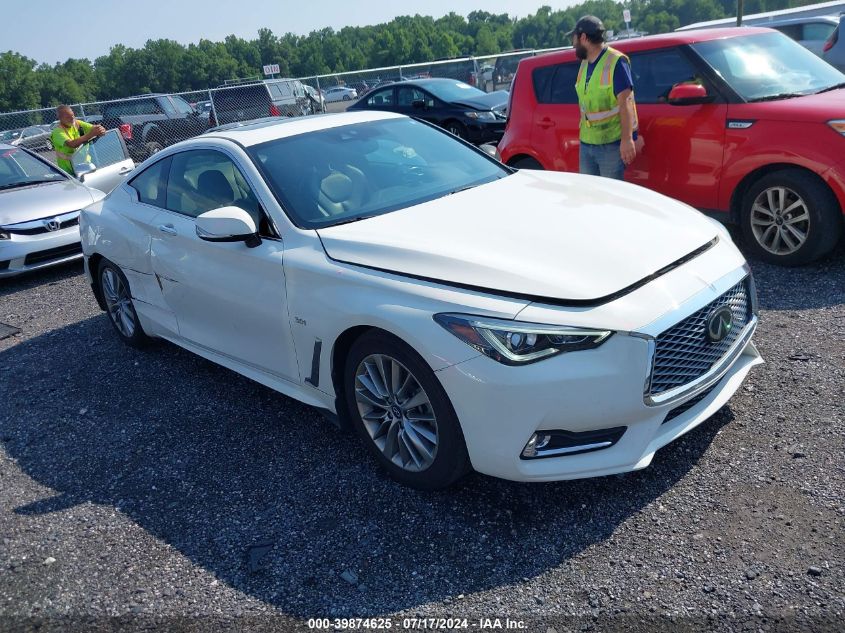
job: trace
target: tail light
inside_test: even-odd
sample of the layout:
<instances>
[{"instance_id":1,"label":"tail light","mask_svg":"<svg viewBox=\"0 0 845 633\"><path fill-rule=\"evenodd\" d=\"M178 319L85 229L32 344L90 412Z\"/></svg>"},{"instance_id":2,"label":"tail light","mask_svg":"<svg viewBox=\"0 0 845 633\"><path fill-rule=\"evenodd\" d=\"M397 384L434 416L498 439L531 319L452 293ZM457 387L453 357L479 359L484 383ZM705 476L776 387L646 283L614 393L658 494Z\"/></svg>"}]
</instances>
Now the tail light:
<instances>
[{"instance_id":1,"label":"tail light","mask_svg":"<svg viewBox=\"0 0 845 633\"><path fill-rule=\"evenodd\" d=\"M126 123L119 125L119 130L124 139L128 141L133 139L133 133L131 124Z\"/></svg>"},{"instance_id":2,"label":"tail light","mask_svg":"<svg viewBox=\"0 0 845 633\"><path fill-rule=\"evenodd\" d=\"M270 116L278 117L282 116L282 114L278 107L274 104L271 104L269 108L269 112Z\"/></svg>"},{"instance_id":3,"label":"tail light","mask_svg":"<svg viewBox=\"0 0 845 633\"><path fill-rule=\"evenodd\" d=\"M827 52L832 49L837 42L838 38L838 34L839 28L836 28L831 35L826 41L823 46L823 52Z\"/></svg>"},{"instance_id":4,"label":"tail light","mask_svg":"<svg viewBox=\"0 0 845 633\"><path fill-rule=\"evenodd\" d=\"M515 89L517 76L515 75L511 82L508 101L506 116L506 130L510 122Z\"/></svg>"}]
</instances>

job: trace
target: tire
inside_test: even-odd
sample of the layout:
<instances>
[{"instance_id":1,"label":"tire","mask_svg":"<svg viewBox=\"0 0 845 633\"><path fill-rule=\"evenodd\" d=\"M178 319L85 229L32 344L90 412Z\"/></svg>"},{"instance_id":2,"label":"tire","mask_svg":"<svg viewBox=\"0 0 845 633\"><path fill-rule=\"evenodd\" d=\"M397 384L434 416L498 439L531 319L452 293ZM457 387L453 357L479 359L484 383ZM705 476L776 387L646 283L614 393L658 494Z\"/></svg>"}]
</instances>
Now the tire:
<instances>
[{"instance_id":1,"label":"tire","mask_svg":"<svg viewBox=\"0 0 845 633\"><path fill-rule=\"evenodd\" d=\"M149 141L145 143L145 147L148 158L149 157L157 153L163 149L163 145L157 141Z\"/></svg>"},{"instance_id":2,"label":"tire","mask_svg":"<svg viewBox=\"0 0 845 633\"><path fill-rule=\"evenodd\" d=\"M448 121L444 124L444 128L450 133L462 139L467 140L468 134L465 126L457 121Z\"/></svg>"},{"instance_id":3,"label":"tire","mask_svg":"<svg viewBox=\"0 0 845 633\"><path fill-rule=\"evenodd\" d=\"M150 339L143 331L132 301L128 282L120 269L108 260L103 259L100 263L97 274L99 288L106 306L106 312L113 327L124 343L133 347L140 348L149 343Z\"/></svg>"},{"instance_id":4,"label":"tire","mask_svg":"<svg viewBox=\"0 0 845 633\"><path fill-rule=\"evenodd\" d=\"M809 263L822 257L832 250L841 236L843 223L840 207L831 190L814 176L799 169L785 169L767 175L752 184L743 198L740 219L745 244L754 256L767 262L787 266L797 266Z\"/></svg>"},{"instance_id":5,"label":"tire","mask_svg":"<svg viewBox=\"0 0 845 633\"><path fill-rule=\"evenodd\" d=\"M347 95L343 95L343 101L347 101L351 100L351 99L350 95L346 94Z\"/></svg>"},{"instance_id":6,"label":"tire","mask_svg":"<svg viewBox=\"0 0 845 633\"><path fill-rule=\"evenodd\" d=\"M343 385L350 418L369 451L395 481L419 490L436 490L448 487L471 470L459 422L449 399L432 370L416 352L400 340L383 332L370 331L354 342L345 362ZM387 386L384 374L401 384Z\"/></svg>"},{"instance_id":7,"label":"tire","mask_svg":"<svg viewBox=\"0 0 845 633\"><path fill-rule=\"evenodd\" d=\"M510 163L510 166L517 169L541 170L545 169L538 161L533 158L529 157L524 157Z\"/></svg>"}]
</instances>

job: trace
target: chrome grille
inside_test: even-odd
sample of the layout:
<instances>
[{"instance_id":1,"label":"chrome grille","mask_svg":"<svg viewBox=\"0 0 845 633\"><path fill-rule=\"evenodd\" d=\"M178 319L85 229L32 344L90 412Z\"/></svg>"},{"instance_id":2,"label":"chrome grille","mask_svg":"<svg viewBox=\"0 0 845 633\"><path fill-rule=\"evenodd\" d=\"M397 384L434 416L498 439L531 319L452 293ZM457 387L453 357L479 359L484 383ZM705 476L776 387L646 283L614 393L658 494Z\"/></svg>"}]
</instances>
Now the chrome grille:
<instances>
[{"instance_id":1,"label":"chrome grille","mask_svg":"<svg viewBox=\"0 0 845 633\"><path fill-rule=\"evenodd\" d=\"M749 286L749 278L747 277L718 298L661 334L656 339L649 394L656 395L677 387L687 384L707 373L715 363L723 357L740 335L751 319L751 306ZM730 306L733 317L733 325L728 335L721 341L711 343L706 334L708 318L714 310L723 305Z\"/></svg>"}]
</instances>

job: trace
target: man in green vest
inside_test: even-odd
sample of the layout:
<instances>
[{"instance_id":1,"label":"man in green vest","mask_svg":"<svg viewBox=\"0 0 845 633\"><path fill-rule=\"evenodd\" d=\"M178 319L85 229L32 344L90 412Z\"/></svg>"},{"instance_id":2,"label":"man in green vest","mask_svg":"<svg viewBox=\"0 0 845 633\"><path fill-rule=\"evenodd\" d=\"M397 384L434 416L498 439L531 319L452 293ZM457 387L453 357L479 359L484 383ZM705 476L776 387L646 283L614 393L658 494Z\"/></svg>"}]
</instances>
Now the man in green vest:
<instances>
[{"instance_id":1,"label":"man in green vest","mask_svg":"<svg viewBox=\"0 0 845 633\"><path fill-rule=\"evenodd\" d=\"M73 155L80 146L95 138L103 135L106 131L102 125L93 125L84 121L76 120L73 110L68 105L61 105L56 108L59 125L52 131L50 139L55 151L58 166L71 175L75 175L72 161Z\"/></svg>"},{"instance_id":2,"label":"man in green vest","mask_svg":"<svg viewBox=\"0 0 845 633\"><path fill-rule=\"evenodd\" d=\"M576 81L576 88L580 110L580 172L623 180L625 167L633 161L642 142L637 136L637 117L629 57L604 44L605 30L601 21L595 16L583 16L576 24L574 29L568 33L581 64Z\"/></svg>"}]
</instances>

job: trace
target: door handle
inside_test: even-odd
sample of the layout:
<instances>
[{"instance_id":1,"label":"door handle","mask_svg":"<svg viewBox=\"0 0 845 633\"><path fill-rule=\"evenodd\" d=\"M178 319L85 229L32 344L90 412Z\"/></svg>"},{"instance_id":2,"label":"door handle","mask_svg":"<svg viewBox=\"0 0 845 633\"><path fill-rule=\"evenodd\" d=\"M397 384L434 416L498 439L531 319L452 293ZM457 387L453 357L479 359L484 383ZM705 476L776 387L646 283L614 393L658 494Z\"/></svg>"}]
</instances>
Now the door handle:
<instances>
[{"instance_id":1,"label":"door handle","mask_svg":"<svg viewBox=\"0 0 845 633\"><path fill-rule=\"evenodd\" d=\"M170 235L174 235L174 236L178 234L176 228L170 224L160 225L158 228L160 232Z\"/></svg>"},{"instance_id":2,"label":"door handle","mask_svg":"<svg viewBox=\"0 0 845 633\"><path fill-rule=\"evenodd\" d=\"M555 123L552 119L548 118L545 118L540 120L539 125L541 128L548 129L548 128L555 127Z\"/></svg>"},{"instance_id":3,"label":"door handle","mask_svg":"<svg viewBox=\"0 0 845 633\"><path fill-rule=\"evenodd\" d=\"M121 175L124 175L130 172L134 168L130 167L126 166L126 167L121 168L118 173Z\"/></svg>"}]
</instances>

